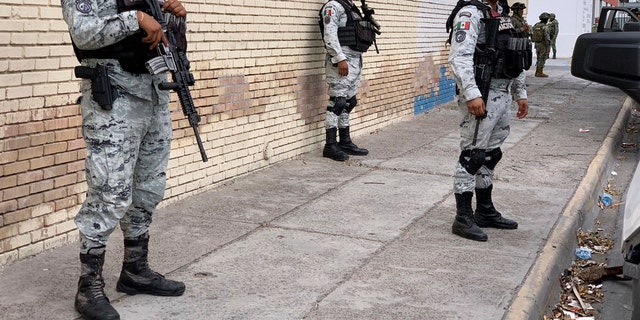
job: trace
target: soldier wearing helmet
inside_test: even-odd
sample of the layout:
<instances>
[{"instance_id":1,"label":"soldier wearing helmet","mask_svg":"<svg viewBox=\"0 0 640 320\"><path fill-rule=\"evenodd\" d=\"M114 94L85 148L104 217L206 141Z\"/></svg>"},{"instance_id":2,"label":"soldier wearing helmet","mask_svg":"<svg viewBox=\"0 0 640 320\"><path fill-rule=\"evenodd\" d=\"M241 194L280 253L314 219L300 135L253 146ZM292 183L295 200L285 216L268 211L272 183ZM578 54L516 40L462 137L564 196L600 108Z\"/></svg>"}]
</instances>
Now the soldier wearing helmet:
<instances>
[{"instance_id":1,"label":"soldier wearing helmet","mask_svg":"<svg viewBox=\"0 0 640 320\"><path fill-rule=\"evenodd\" d=\"M548 26L550 34L551 48L553 52L553 54L552 59L556 59L556 52L557 54L556 45L556 41L559 31L559 23L554 13L550 13L549 16Z\"/></svg>"},{"instance_id":2,"label":"soldier wearing helmet","mask_svg":"<svg viewBox=\"0 0 640 320\"><path fill-rule=\"evenodd\" d=\"M549 58L549 54L551 47L551 39L549 29L547 23L550 17L549 13L543 12L539 17L540 21L533 26L532 30L532 34L531 38L535 45L537 60L537 66L535 76L538 77L548 77L548 75L543 72L546 60Z\"/></svg>"},{"instance_id":3,"label":"soldier wearing helmet","mask_svg":"<svg viewBox=\"0 0 640 320\"><path fill-rule=\"evenodd\" d=\"M512 23L517 33L524 35L528 37L531 35L531 27L523 16L523 11L526 7L524 3L516 2L510 7L513 12L511 19Z\"/></svg>"}]
</instances>

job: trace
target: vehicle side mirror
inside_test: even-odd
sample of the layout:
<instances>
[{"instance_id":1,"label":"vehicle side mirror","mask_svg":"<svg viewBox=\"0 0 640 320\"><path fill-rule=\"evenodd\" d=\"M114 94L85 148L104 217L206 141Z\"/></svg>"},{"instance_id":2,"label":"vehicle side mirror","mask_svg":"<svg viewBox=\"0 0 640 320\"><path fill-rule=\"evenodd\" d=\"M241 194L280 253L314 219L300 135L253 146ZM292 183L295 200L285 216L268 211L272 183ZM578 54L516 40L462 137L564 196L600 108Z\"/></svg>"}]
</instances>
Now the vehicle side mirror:
<instances>
[{"instance_id":1,"label":"vehicle side mirror","mask_svg":"<svg viewBox=\"0 0 640 320\"><path fill-rule=\"evenodd\" d=\"M609 33L590 33L579 36L574 47L571 65L571 75L584 79L616 87L622 90L640 104L640 33L634 32L611 32Z\"/></svg>"}]
</instances>

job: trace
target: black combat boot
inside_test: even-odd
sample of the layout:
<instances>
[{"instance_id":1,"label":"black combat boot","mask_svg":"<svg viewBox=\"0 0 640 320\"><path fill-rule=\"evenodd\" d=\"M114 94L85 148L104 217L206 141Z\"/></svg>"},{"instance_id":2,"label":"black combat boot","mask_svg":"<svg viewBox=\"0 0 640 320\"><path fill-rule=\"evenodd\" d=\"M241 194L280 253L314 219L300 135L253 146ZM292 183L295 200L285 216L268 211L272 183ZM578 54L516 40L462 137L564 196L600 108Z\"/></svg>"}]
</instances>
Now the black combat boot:
<instances>
[{"instance_id":1,"label":"black combat boot","mask_svg":"<svg viewBox=\"0 0 640 320\"><path fill-rule=\"evenodd\" d=\"M83 319L90 320L119 320L120 316L110 303L104 292L104 281L102 275L102 270L104 262L104 251L101 255L85 254L80 254L81 268L81 274L78 284L78 289L75 300L75 309L82 315Z\"/></svg>"},{"instance_id":2,"label":"black combat boot","mask_svg":"<svg viewBox=\"0 0 640 320\"><path fill-rule=\"evenodd\" d=\"M159 296L179 296L183 294L185 290L185 285L181 282L165 279L164 276L150 269L148 265L148 244L149 240L147 236L143 235L139 239L129 240L125 239L123 267L115 290L131 295L140 294L147 294Z\"/></svg>"},{"instance_id":3,"label":"black combat boot","mask_svg":"<svg viewBox=\"0 0 640 320\"><path fill-rule=\"evenodd\" d=\"M512 220L502 217L501 213L496 210L493 204L491 196L493 187L492 185L485 189L476 189L476 193L477 199L476 204L475 219L478 226L483 228L488 227L502 229L518 229L518 223Z\"/></svg>"},{"instance_id":4,"label":"black combat boot","mask_svg":"<svg viewBox=\"0 0 640 320\"><path fill-rule=\"evenodd\" d=\"M478 226L474 220L472 205L473 192L465 192L461 194L455 193L457 213L452 228L452 233L471 240L480 241L487 241L488 237Z\"/></svg>"},{"instance_id":5,"label":"black combat boot","mask_svg":"<svg viewBox=\"0 0 640 320\"><path fill-rule=\"evenodd\" d=\"M363 156L367 155L369 153L368 149L360 148L353 143L350 137L350 130L348 126L344 128L339 128L339 136L340 140L338 144L341 149L345 152L350 155L354 155Z\"/></svg>"},{"instance_id":6,"label":"black combat boot","mask_svg":"<svg viewBox=\"0 0 640 320\"><path fill-rule=\"evenodd\" d=\"M337 140L337 128L333 128L329 129L326 129L326 143L323 150L323 157L329 158L338 161L345 161L349 159L348 154L343 151L338 145Z\"/></svg>"}]
</instances>

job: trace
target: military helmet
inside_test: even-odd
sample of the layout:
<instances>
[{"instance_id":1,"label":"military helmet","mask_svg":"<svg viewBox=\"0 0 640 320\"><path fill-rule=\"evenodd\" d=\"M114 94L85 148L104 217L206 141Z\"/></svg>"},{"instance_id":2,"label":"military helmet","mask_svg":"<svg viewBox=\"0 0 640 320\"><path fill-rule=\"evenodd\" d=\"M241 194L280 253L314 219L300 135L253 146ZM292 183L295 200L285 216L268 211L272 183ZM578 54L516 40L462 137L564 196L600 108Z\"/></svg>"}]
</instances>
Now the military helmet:
<instances>
[{"instance_id":1,"label":"military helmet","mask_svg":"<svg viewBox=\"0 0 640 320\"><path fill-rule=\"evenodd\" d=\"M525 4L520 2L517 2L515 3L511 6L512 11L513 10L522 10L526 8Z\"/></svg>"},{"instance_id":2,"label":"military helmet","mask_svg":"<svg viewBox=\"0 0 640 320\"><path fill-rule=\"evenodd\" d=\"M554 18L557 16L553 13L548 14L550 15L550 18Z\"/></svg>"},{"instance_id":3,"label":"military helmet","mask_svg":"<svg viewBox=\"0 0 640 320\"><path fill-rule=\"evenodd\" d=\"M541 20L545 19L549 19L550 18L550 14L546 12L542 12L544 13L540 14L539 19Z\"/></svg>"}]
</instances>

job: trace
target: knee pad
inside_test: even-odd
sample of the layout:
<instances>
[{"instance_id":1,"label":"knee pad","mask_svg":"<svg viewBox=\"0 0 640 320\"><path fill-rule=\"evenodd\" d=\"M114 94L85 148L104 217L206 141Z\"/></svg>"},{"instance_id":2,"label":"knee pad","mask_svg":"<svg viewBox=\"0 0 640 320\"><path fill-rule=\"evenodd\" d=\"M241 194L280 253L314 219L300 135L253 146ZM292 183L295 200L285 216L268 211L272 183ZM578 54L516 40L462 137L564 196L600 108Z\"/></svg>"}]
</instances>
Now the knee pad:
<instances>
[{"instance_id":1,"label":"knee pad","mask_svg":"<svg viewBox=\"0 0 640 320\"><path fill-rule=\"evenodd\" d=\"M472 175L475 175L481 167L485 164L486 159L486 153L484 149L475 149L471 150L465 150L461 152L459 159L460 164L464 167L467 172Z\"/></svg>"},{"instance_id":2,"label":"knee pad","mask_svg":"<svg viewBox=\"0 0 640 320\"><path fill-rule=\"evenodd\" d=\"M333 107L328 107L327 110L337 115L341 115L348 105L347 104L347 99L344 97L331 97L331 99L334 103Z\"/></svg>"},{"instance_id":3,"label":"knee pad","mask_svg":"<svg viewBox=\"0 0 640 320\"><path fill-rule=\"evenodd\" d=\"M500 148L497 148L487 152L486 156L489 157L485 164L486 167L491 170L494 170L499 161L501 160L502 156L502 152Z\"/></svg>"},{"instance_id":4,"label":"knee pad","mask_svg":"<svg viewBox=\"0 0 640 320\"><path fill-rule=\"evenodd\" d=\"M345 102L347 102L346 111L348 113L349 113L354 109L357 104L357 99L355 95L354 96L350 98Z\"/></svg>"}]
</instances>

